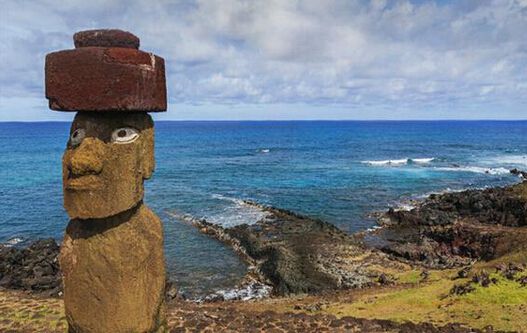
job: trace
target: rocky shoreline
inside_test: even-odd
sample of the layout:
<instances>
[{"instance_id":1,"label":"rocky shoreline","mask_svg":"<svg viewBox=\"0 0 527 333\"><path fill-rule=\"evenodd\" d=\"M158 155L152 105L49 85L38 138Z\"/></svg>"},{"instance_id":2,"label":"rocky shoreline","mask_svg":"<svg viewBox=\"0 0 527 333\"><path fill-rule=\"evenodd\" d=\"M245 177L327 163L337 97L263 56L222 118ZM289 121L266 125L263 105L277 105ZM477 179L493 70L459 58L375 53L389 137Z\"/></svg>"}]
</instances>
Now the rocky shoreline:
<instances>
[{"instance_id":1,"label":"rocky shoreline","mask_svg":"<svg viewBox=\"0 0 527 333\"><path fill-rule=\"evenodd\" d=\"M507 316L527 316L527 309L521 300L527 293L527 186L525 173L517 171L523 182L510 186L431 195L408 210L390 209L378 216L379 229L350 235L329 223L297 214L293 212L248 201L244 203L264 211L266 217L254 224L225 228L202 219L186 218L184 222L194 225L201 232L230 246L250 266L246 278L236 289L221 291L186 303L173 284L167 284L166 296L172 310L172 331L190 332L197 327L226 330L236 327L246 329L281 330L298 329L308 332L321 330L375 332L479 332L456 323L473 324L484 332L497 332L492 326L481 326L479 320L508 329L522 327L523 322L510 321ZM37 241L26 247L0 245L0 296L9 298L17 290L28 297L43 297L61 302L62 284L58 259L59 247L53 239ZM505 304L488 306L482 313L479 305L472 305L467 297L487 297L485 293L496 293ZM435 303L400 314L398 308L411 307L414 302L424 302L429 300ZM243 317L229 318L231 312L246 313L247 318L263 318L257 323ZM443 318L449 307L454 307L449 318ZM412 320L411 311L424 313ZM424 324L427 318L436 318L433 324ZM204 309L210 313L209 317L199 314ZM394 313L384 318L383 311ZM246 307L255 308L248 313Z\"/></svg>"},{"instance_id":2,"label":"rocky shoreline","mask_svg":"<svg viewBox=\"0 0 527 333\"><path fill-rule=\"evenodd\" d=\"M363 288L392 283L390 276L386 274L386 267L392 272L403 271L416 265L431 269L443 269L469 265L477 260L491 260L527 244L527 181L523 178L523 182L513 186L439 194L433 194L409 210L390 209L378 217L380 227L370 232L349 235L329 223L279 208L265 206L249 201L243 203L265 211L267 217L251 225L240 225L228 228L199 219L186 218L186 222L195 226L203 233L228 245L248 264L248 271L245 278L238 288L228 291L221 291L195 300L208 301L261 298L269 295L316 294L342 289ZM53 239L37 240L26 248L0 246L0 287L27 291L52 296L61 296L62 285L58 260L59 246ZM177 290L169 282L166 293L169 300L177 297ZM524 178L526 172L510 170L514 174Z\"/></svg>"},{"instance_id":3,"label":"rocky shoreline","mask_svg":"<svg viewBox=\"0 0 527 333\"><path fill-rule=\"evenodd\" d=\"M467 265L476 260L488 261L499 257L523 247L527 240L527 183L524 179L522 183L510 186L432 195L410 210L398 210L390 209L379 218L380 228L375 231L373 238L378 249L398 259L420 264L427 267L442 269Z\"/></svg>"},{"instance_id":4,"label":"rocky shoreline","mask_svg":"<svg viewBox=\"0 0 527 333\"><path fill-rule=\"evenodd\" d=\"M57 297L62 295L62 281L58 257L60 248L54 239L42 239L31 243L28 247L20 248L0 245L0 287L7 289L22 290L47 296Z\"/></svg>"},{"instance_id":5,"label":"rocky shoreline","mask_svg":"<svg viewBox=\"0 0 527 333\"><path fill-rule=\"evenodd\" d=\"M431 195L410 210L400 210L390 209L379 217L379 227L371 232L348 235L329 223L297 214L293 212L248 201L244 204L258 207L267 213L267 217L252 225L243 225L227 228L202 220L190 220L201 232L227 244L250 265L249 280L272 286L275 295L312 294L341 289L362 288L393 283L391 275L414 266L424 269L445 269L470 265L479 260L487 261L499 257L524 246L527 242L527 184L524 171L510 170L522 178L524 182L511 186Z\"/></svg>"},{"instance_id":6,"label":"rocky shoreline","mask_svg":"<svg viewBox=\"0 0 527 333\"><path fill-rule=\"evenodd\" d=\"M272 286L274 295L285 296L295 294L317 294L339 289L363 288L385 283L382 271L377 266L400 268L401 264L390 259L382 252L365 247L359 237L345 233L333 225L322 220L314 219L289 211L273 207L264 206L250 201L244 201L248 205L255 206L267 213L266 218L251 225L241 225L225 228L202 219L189 221L203 233L227 244L249 264L249 281L257 281L262 284Z\"/></svg>"}]
</instances>

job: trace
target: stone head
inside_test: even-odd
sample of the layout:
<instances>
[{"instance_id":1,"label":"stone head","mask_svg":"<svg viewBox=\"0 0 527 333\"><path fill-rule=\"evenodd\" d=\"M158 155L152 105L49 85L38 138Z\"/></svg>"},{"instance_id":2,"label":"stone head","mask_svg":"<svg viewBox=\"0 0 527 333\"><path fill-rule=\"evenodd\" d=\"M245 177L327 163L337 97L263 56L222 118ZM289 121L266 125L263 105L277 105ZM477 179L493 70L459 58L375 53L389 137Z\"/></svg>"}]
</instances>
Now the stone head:
<instances>
[{"instance_id":1,"label":"stone head","mask_svg":"<svg viewBox=\"0 0 527 333\"><path fill-rule=\"evenodd\" d=\"M71 127L70 136L63 160L64 206L71 219L89 219L109 217L134 207L143 199L143 181L151 176L154 169L154 139L153 120L146 112L164 112L167 107L165 70L164 59L155 55L139 50L140 39L128 32L114 29L80 31L73 36L75 49L58 51L47 54L45 68L46 97L52 110L64 112L78 112Z\"/></svg>"},{"instance_id":2,"label":"stone head","mask_svg":"<svg viewBox=\"0 0 527 333\"><path fill-rule=\"evenodd\" d=\"M79 112L75 117L70 131L70 135L63 158L63 172L64 206L71 219L103 218L117 214L133 207L143 199L143 181L151 177L154 169L154 131L152 118L145 112Z\"/></svg>"}]
</instances>

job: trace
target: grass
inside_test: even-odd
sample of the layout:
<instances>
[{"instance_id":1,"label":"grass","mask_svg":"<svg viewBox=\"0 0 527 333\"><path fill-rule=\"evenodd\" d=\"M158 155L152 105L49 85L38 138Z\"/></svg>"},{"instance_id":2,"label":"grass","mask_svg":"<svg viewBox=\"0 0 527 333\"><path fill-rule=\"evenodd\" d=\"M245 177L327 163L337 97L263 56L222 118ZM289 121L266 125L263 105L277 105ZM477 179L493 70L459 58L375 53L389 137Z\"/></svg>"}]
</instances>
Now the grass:
<instances>
[{"instance_id":1,"label":"grass","mask_svg":"<svg viewBox=\"0 0 527 333\"><path fill-rule=\"evenodd\" d=\"M55 299L44 299L36 298L17 292L0 292L0 332L9 331L32 332L64 332L66 328L66 323L61 300Z\"/></svg>"},{"instance_id":2,"label":"grass","mask_svg":"<svg viewBox=\"0 0 527 333\"><path fill-rule=\"evenodd\" d=\"M427 281L421 281L420 270L410 270L394 276L398 279L398 285L381 289L358 290L333 295L273 299L254 302L244 302L237 304L245 309L250 308L258 312L269 310L280 312L304 312L295 309L295 304L310 304L320 302L325 303L319 311L308 312L312 314L321 313L331 314L340 317L349 316L372 319L387 319L397 321L428 322L441 325L454 322L481 329L491 325L497 330L527 332L527 287L521 287L518 282L508 280L496 273L490 275L499 281L486 288L476 285L476 289L471 293L459 296L448 295L454 284L466 283L468 279L451 280L457 270L431 271ZM0 292L0 331L15 330L25 332L63 332L66 326L61 300L27 298L30 296ZM489 262L475 265L474 271L485 269L489 270ZM524 252L522 256L510 255L506 259L517 258L527 261Z\"/></svg>"},{"instance_id":3,"label":"grass","mask_svg":"<svg viewBox=\"0 0 527 333\"><path fill-rule=\"evenodd\" d=\"M452 296L448 294L454 284L467 283L467 279L452 280L451 276L455 276L455 271L451 270L431 272L427 282L421 282L417 271L410 271L399 276L399 282L406 283L406 287L402 289L395 289L378 293L374 292L366 294L351 302L338 302L330 305L323 311L340 317L350 316L373 319L386 319L398 321L429 322L440 325L454 322L481 329L490 325L495 329L509 331L527 332L527 287L522 287L517 281L510 281L498 274L490 275L498 280L497 284L492 284L488 287L476 286L476 290L471 293L460 296ZM524 252L521 259L527 260ZM476 264L475 270L479 269Z\"/></svg>"},{"instance_id":4,"label":"grass","mask_svg":"<svg viewBox=\"0 0 527 333\"><path fill-rule=\"evenodd\" d=\"M422 279L421 275L421 271L417 270L412 270L405 272L395 275L396 278L398 283L407 284L412 284L414 285L420 283L421 279Z\"/></svg>"},{"instance_id":5,"label":"grass","mask_svg":"<svg viewBox=\"0 0 527 333\"><path fill-rule=\"evenodd\" d=\"M513 186L513 191L515 191L521 199L527 200L527 182L523 181L525 182L519 184L514 187Z\"/></svg>"},{"instance_id":6,"label":"grass","mask_svg":"<svg viewBox=\"0 0 527 333\"><path fill-rule=\"evenodd\" d=\"M490 275L499 281L486 288L473 284L476 288L473 292L460 296L449 295L451 288L456 284L467 283L468 279L452 280L458 270L444 270L430 271L427 279L423 282L420 269L406 268L403 272L387 267L384 272L396 278L397 285L393 286L360 290L352 290L328 295L271 299L252 302L242 302L237 305L244 309L259 312L269 310L277 312L306 312L296 305L310 305L316 303L322 303L320 310L308 311L309 314L326 313L339 317L350 316L371 319L387 319L397 321L428 322L440 325L451 323L459 323L472 327L482 329L490 325L497 330L527 332L527 287L522 287L518 282L508 280L496 273ZM62 301L58 299L39 299L21 293L0 291L0 332L14 330L22 332L64 332L66 326ZM473 267L472 272L483 270L494 272L494 267L501 263L527 264L527 248L492 261L478 263Z\"/></svg>"}]
</instances>

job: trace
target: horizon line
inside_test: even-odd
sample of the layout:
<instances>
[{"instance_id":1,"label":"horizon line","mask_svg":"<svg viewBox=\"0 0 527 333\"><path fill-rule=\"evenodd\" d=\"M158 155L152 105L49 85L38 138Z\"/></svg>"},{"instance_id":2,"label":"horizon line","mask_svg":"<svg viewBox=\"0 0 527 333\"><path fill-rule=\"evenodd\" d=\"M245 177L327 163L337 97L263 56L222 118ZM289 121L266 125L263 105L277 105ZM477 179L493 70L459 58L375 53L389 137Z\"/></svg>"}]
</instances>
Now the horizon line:
<instances>
[{"instance_id":1,"label":"horizon line","mask_svg":"<svg viewBox=\"0 0 527 333\"><path fill-rule=\"evenodd\" d=\"M527 118L523 119L497 119L483 118L481 119L253 119L222 119L218 120L212 119L191 119L187 120L183 119L167 119L155 120L155 122L478 122L523 122L527 121ZM0 123L63 123L61 122L71 123L71 120L0 120Z\"/></svg>"}]
</instances>

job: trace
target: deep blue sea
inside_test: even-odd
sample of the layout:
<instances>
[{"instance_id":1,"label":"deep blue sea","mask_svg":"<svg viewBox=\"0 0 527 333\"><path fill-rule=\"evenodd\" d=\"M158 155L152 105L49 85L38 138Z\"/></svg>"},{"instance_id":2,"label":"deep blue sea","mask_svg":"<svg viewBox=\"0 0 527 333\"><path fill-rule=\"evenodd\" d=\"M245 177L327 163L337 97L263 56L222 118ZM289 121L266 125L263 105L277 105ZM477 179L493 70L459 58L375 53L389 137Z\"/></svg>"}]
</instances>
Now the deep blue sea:
<instances>
[{"instance_id":1,"label":"deep blue sea","mask_svg":"<svg viewBox=\"0 0 527 333\"><path fill-rule=\"evenodd\" d=\"M165 227L167 263L171 276L185 292L194 295L232 286L244 275L245 266L230 249L200 234L191 226L183 222L187 217L205 218L211 222L229 225L254 222L263 216L263 212L242 204L241 198L292 210L329 221L350 232L371 228L376 223L368 214L435 192L508 184L519 181L507 171L513 167L527 169L527 121L509 122L482 121L436 122L333 122L313 121L267 122L156 122L156 152L157 168L153 178L146 183L146 202L162 219ZM0 123L0 242L23 244L38 237L54 237L60 241L68 218L62 207L61 172L61 155L66 144L70 123Z\"/></svg>"}]
</instances>

